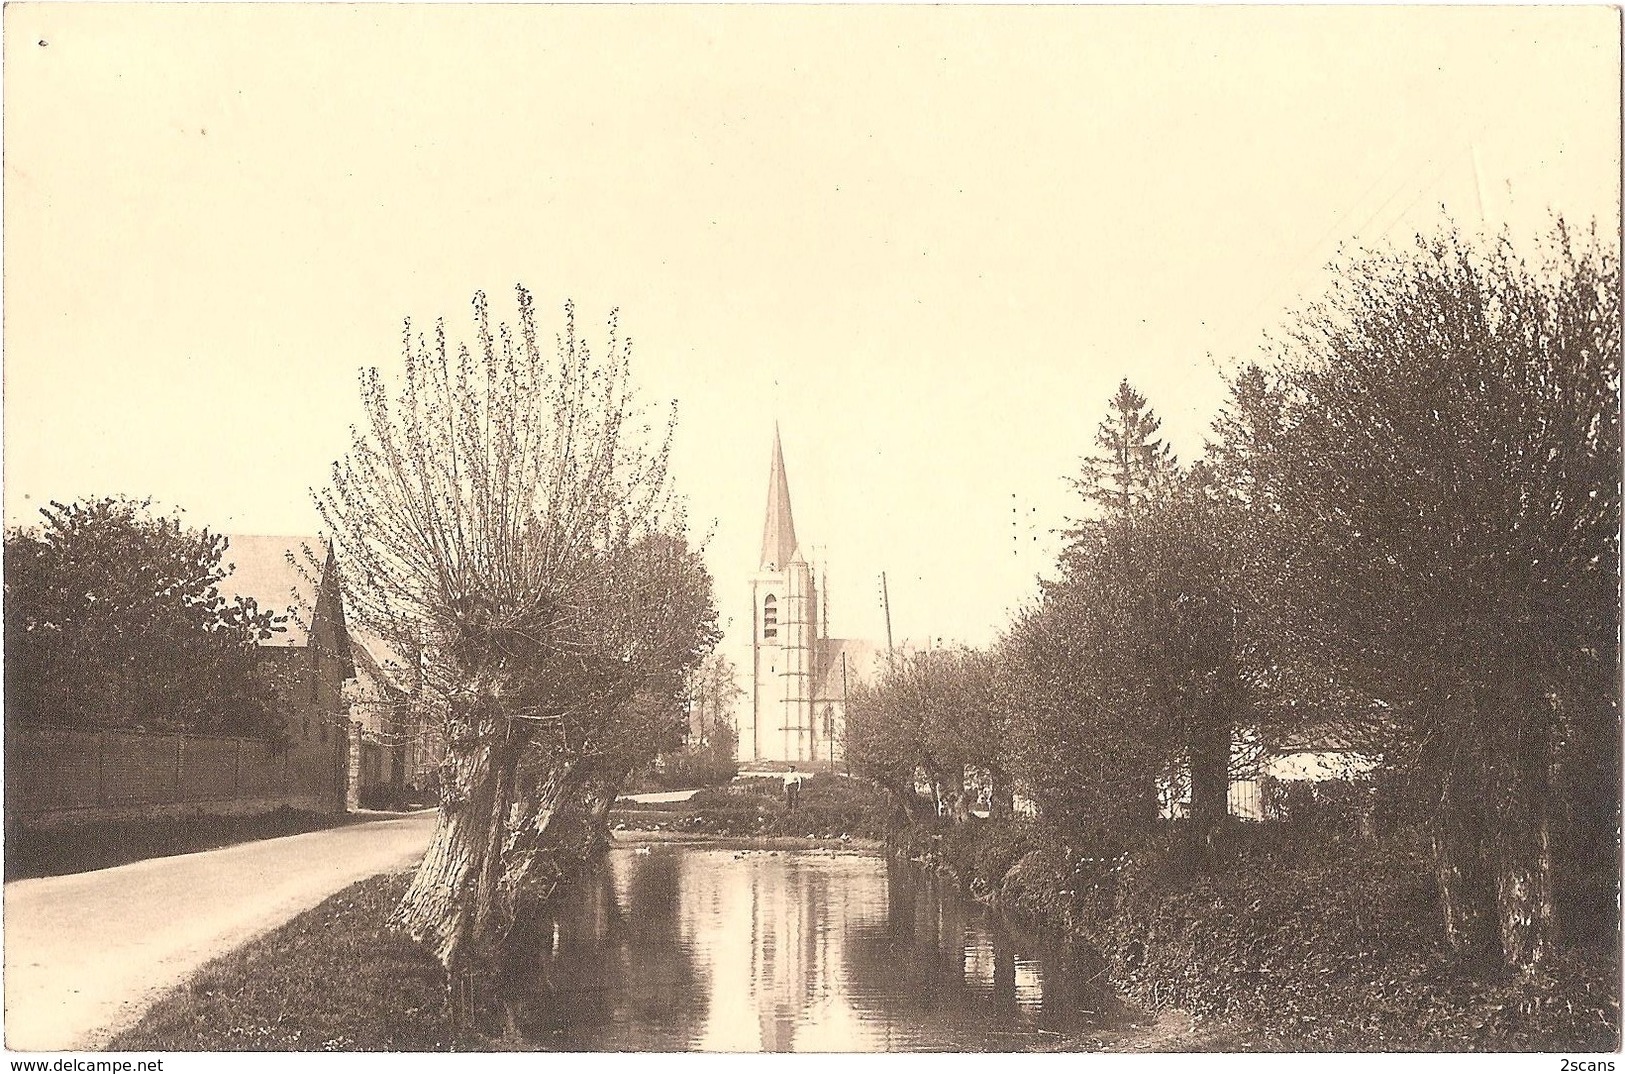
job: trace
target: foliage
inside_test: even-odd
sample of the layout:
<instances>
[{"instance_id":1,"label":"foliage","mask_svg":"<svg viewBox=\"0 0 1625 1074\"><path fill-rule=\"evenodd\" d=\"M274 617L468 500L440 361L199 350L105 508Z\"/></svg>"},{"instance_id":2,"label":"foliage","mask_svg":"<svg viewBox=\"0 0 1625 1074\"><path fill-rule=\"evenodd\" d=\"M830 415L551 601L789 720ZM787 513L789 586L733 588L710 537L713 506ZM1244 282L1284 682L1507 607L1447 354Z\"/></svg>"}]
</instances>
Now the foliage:
<instances>
[{"instance_id":1,"label":"foliage","mask_svg":"<svg viewBox=\"0 0 1625 1074\"><path fill-rule=\"evenodd\" d=\"M1500 974L1457 962L1428 923L1437 897L1423 846L1340 841L1291 842L1289 831L1254 829L1228 847L1222 866L1190 872L1183 883L1170 882L1170 862L1183 860L1178 848L1150 845L1126 860L1112 913L1091 925L1090 934L1106 951L1116 981L1138 1000L1154 1007L1179 1006L1199 1017L1222 1016L1251 1025L1266 1045L1288 1050L1492 1050L1613 1049L1618 1043L1618 997L1609 995L1607 961L1593 952L1571 952L1563 959L1573 978Z\"/></svg>"},{"instance_id":2,"label":"foliage","mask_svg":"<svg viewBox=\"0 0 1625 1074\"><path fill-rule=\"evenodd\" d=\"M1155 435L1160 423L1145 399L1124 381L1096 435L1101 454L1086 459L1075 485L1084 495L1084 520L1069 531L1057 578L1044 584L1039 602L1018 616L1000 649L1003 693L1024 716L1011 737L1012 764L1022 785L1056 823L1069 830L1124 835L1144 828L1155 818L1157 781L1190 786L1195 810L1209 828L1222 818L1232 746L1250 692L1250 651L1239 627L1235 519L1207 464L1185 470Z\"/></svg>"},{"instance_id":3,"label":"foliage","mask_svg":"<svg viewBox=\"0 0 1625 1074\"><path fill-rule=\"evenodd\" d=\"M1008 783L1005 743L1009 733L1010 713L998 689L996 662L990 653L958 647L899 654L875 683L856 687L849 698L845 726L845 749L856 771L884 786L903 807L913 808L916 777L923 774L937 798L962 821L968 814L970 799L965 777L967 767L990 772L995 801L1003 800L1008 812Z\"/></svg>"},{"instance_id":4,"label":"foliage","mask_svg":"<svg viewBox=\"0 0 1625 1074\"><path fill-rule=\"evenodd\" d=\"M44 507L40 527L8 530L5 540L5 710L7 722L282 736L286 730L271 686L258 672L258 643L284 628L285 617L257 608L252 598L226 599L217 588L228 575L226 536L188 528L180 520L153 515L149 502L110 497Z\"/></svg>"},{"instance_id":5,"label":"foliage","mask_svg":"<svg viewBox=\"0 0 1625 1074\"><path fill-rule=\"evenodd\" d=\"M1149 401L1124 382L1074 483L1085 499L1057 572L990 653L996 706L1007 713L997 754L1039 813L1025 843L990 825L944 826L918 813L894 845L951 868L974 887L1025 912L1122 941L1117 971L1151 1003L1178 1002L1199 1013L1245 1010L1284 1046L1485 1046L1618 1046L1617 967L1603 953L1619 939L1620 280L1617 250L1562 228L1527 262L1505 242L1476 245L1447 228L1402 251L1357 255L1277 343L1272 361L1239 371L1201 462L1182 468L1161 441ZM1225 793L1237 741L1268 749L1327 731L1364 742L1383 762L1372 779L1274 795L1283 817L1265 848L1225 823ZM856 699L847 748L855 766L894 788L967 757L930 701L942 677L907 667ZM1191 783L1192 822L1153 824L1157 783Z\"/></svg>"},{"instance_id":6,"label":"foliage","mask_svg":"<svg viewBox=\"0 0 1625 1074\"><path fill-rule=\"evenodd\" d=\"M406 327L401 385L393 394L376 368L362 374L362 400L367 419L317 503L341 550L347 599L362 623L398 652L421 653L424 690L445 719L441 819L434 842L400 912L401 925L431 945L447 968L492 963L492 950L512 926L520 901L534 891L532 872L555 878L566 868L554 827L572 813L600 820L629 771L681 739L684 683L718 637L709 578L673 504L665 470L674 415L659 435L636 399L630 377L630 349L612 318L602 354L578 335L570 306L551 356L540 342L531 295L520 288L518 327L493 326L483 294L475 296L475 343L453 348L441 323L430 340Z\"/></svg>"},{"instance_id":7,"label":"foliage","mask_svg":"<svg viewBox=\"0 0 1625 1074\"><path fill-rule=\"evenodd\" d=\"M1465 952L1494 944L1508 961L1525 966L1544 958L1555 930L1553 841L1573 856L1615 855L1619 785L1619 279L1617 255L1595 239L1577 240L1560 227L1532 266L1503 241L1481 249L1450 231L1419 239L1413 251L1361 257L1344 266L1335 289L1294 323L1273 372L1249 372L1234 401L1229 455L1236 458L1273 566L1268 612L1324 655L1330 675L1383 702L1395 735L1393 757L1414 777L1411 791L1433 818L1447 934Z\"/></svg>"},{"instance_id":8,"label":"foliage","mask_svg":"<svg viewBox=\"0 0 1625 1074\"><path fill-rule=\"evenodd\" d=\"M1407 833L1380 844L1292 826L1232 825L1204 857L1176 827L1148 837L1117 854L1063 842L1047 826L1018 821L913 831L903 840L910 853L954 873L963 889L1027 920L1065 932L1102 952L1114 985L1148 1011L1179 1007L1199 1020L1220 1019L1244 1028L1247 1047L1292 1051L1507 1050L1611 1051L1619 1045L1618 951L1603 943L1570 948L1534 974L1509 974L1457 960L1429 924L1436 895L1424 842Z\"/></svg>"},{"instance_id":9,"label":"foliage","mask_svg":"<svg viewBox=\"0 0 1625 1074\"><path fill-rule=\"evenodd\" d=\"M790 812L785 801L782 779L739 780L724 787L704 788L684 802L643 805L617 814L630 827L657 826L662 830L717 835L799 836L830 839L849 838L879 839L885 835L890 804L883 792L863 780L821 773L803 781L797 810Z\"/></svg>"},{"instance_id":10,"label":"foliage","mask_svg":"<svg viewBox=\"0 0 1625 1074\"><path fill-rule=\"evenodd\" d=\"M1167 484L1178 477L1178 464L1170 448L1158 435L1162 421L1148 405L1148 400L1124 378L1109 403L1107 416L1098 428L1095 441L1096 453L1084 458L1080 475L1070 482L1079 493L1084 507L1083 518L1066 534L1071 544L1084 540L1161 499Z\"/></svg>"},{"instance_id":11,"label":"foliage","mask_svg":"<svg viewBox=\"0 0 1625 1074\"><path fill-rule=\"evenodd\" d=\"M738 740L733 710L744 693L737 683L737 671L721 652L711 651L691 676L685 705L688 719L685 736L679 748L668 750L642 766L629 778L628 786L640 789L682 789L726 783L738 772L737 750Z\"/></svg>"},{"instance_id":12,"label":"foliage","mask_svg":"<svg viewBox=\"0 0 1625 1074\"><path fill-rule=\"evenodd\" d=\"M707 654L691 678L689 690L694 723L693 732L700 746L711 746L720 754L724 752L731 754L737 747L737 732L736 707L746 694L738 682L738 670L722 652L713 651Z\"/></svg>"}]
</instances>

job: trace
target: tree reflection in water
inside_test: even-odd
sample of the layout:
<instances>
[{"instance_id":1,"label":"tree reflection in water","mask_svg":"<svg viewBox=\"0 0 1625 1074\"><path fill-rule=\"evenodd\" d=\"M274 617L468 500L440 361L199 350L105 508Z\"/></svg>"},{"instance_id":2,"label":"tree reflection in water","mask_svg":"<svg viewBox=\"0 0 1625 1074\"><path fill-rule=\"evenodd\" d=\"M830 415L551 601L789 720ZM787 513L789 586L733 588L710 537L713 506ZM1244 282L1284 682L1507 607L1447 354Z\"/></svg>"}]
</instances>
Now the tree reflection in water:
<instances>
[{"instance_id":1,"label":"tree reflection in water","mask_svg":"<svg viewBox=\"0 0 1625 1074\"><path fill-rule=\"evenodd\" d=\"M875 856L821 852L749 852L667 845L642 853L614 850L535 926L510 974L511 1027L535 1048L573 1050L844 1051L899 1050L1014 1050L1057 1046L1103 1025L1113 1002L1096 957L1015 928L934 877Z\"/></svg>"},{"instance_id":2,"label":"tree reflection in water","mask_svg":"<svg viewBox=\"0 0 1625 1074\"><path fill-rule=\"evenodd\" d=\"M689 1047L693 1027L705 1021L709 990L679 923L683 893L681 857L667 854L638 858L616 851L594 865L515 945L521 961L508 969L507 998L517 1033L537 1047L561 1050L683 1050Z\"/></svg>"},{"instance_id":3,"label":"tree reflection in water","mask_svg":"<svg viewBox=\"0 0 1625 1074\"><path fill-rule=\"evenodd\" d=\"M854 930L846 939L847 971L857 995L874 998L907 1032L892 1044L903 1049L999 1050L1062 1046L1069 1040L1111 1024L1122 1010L1106 979L1104 961L1085 945L1053 940L1013 924L987 908L962 897L953 886L909 863L886 863L890 908L884 924Z\"/></svg>"}]
</instances>

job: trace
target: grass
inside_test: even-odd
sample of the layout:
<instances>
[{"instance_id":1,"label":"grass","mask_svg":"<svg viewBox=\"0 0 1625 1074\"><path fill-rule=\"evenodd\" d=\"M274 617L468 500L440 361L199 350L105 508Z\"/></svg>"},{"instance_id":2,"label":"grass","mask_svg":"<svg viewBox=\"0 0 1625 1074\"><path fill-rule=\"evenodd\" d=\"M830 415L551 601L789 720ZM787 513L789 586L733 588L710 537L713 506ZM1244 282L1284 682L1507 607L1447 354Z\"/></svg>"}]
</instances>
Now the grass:
<instances>
[{"instance_id":1,"label":"grass","mask_svg":"<svg viewBox=\"0 0 1625 1074\"><path fill-rule=\"evenodd\" d=\"M326 829L361 821L368 818L342 814L327 814L283 808L253 816L202 816L180 819L99 824L58 830L19 828L7 831L4 846L4 875L6 882L27 878L63 875L112 867L146 859L215 849L236 844Z\"/></svg>"},{"instance_id":2,"label":"grass","mask_svg":"<svg viewBox=\"0 0 1625 1074\"><path fill-rule=\"evenodd\" d=\"M136 1025L114 1037L107 1047L113 1051L446 1051L453 1045L445 979L439 965L412 942L384 927L410 880L410 871L363 880L241 949L207 964L186 984L155 1004Z\"/></svg>"},{"instance_id":3,"label":"grass","mask_svg":"<svg viewBox=\"0 0 1625 1074\"><path fill-rule=\"evenodd\" d=\"M704 788L686 801L657 803L629 803L614 810L609 820L614 828L722 836L789 836L822 839L873 840L881 837L888 806L882 792L864 781L822 772L804 781L797 810L790 811L784 798L784 785L781 779L742 779L723 787Z\"/></svg>"}]
</instances>

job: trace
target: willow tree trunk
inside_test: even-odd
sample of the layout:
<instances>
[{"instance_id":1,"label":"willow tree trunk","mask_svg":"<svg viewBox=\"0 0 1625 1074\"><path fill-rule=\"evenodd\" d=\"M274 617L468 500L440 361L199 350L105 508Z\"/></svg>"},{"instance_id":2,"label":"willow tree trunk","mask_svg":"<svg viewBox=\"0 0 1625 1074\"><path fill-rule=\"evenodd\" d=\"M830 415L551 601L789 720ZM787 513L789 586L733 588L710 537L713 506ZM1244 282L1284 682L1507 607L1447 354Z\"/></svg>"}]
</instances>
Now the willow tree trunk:
<instances>
[{"instance_id":1,"label":"willow tree trunk","mask_svg":"<svg viewBox=\"0 0 1625 1074\"><path fill-rule=\"evenodd\" d=\"M963 764L954 766L948 781L950 814L954 824L963 824L969 821L970 815L970 803L967 791Z\"/></svg>"},{"instance_id":2,"label":"willow tree trunk","mask_svg":"<svg viewBox=\"0 0 1625 1074\"><path fill-rule=\"evenodd\" d=\"M901 815L906 826L917 827L924 823L919 796L911 780L900 785L882 782L881 786L891 801L895 812Z\"/></svg>"},{"instance_id":3,"label":"willow tree trunk","mask_svg":"<svg viewBox=\"0 0 1625 1074\"><path fill-rule=\"evenodd\" d=\"M625 775L612 782L602 779L596 779L589 782L583 794L583 818L589 833L589 853L595 854L611 845L613 839L609 829L609 815L620 789L625 780Z\"/></svg>"},{"instance_id":4,"label":"willow tree trunk","mask_svg":"<svg viewBox=\"0 0 1625 1074\"><path fill-rule=\"evenodd\" d=\"M561 823L578 804L583 778L580 769L567 758L556 758L514 806L513 817L502 851L502 891L511 917L518 918L522 903L532 910L550 898L555 889L587 855L585 845L568 846L562 834L568 826Z\"/></svg>"},{"instance_id":5,"label":"willow tree trunk","mask_svg":"<svg viewBox=\"0 0 1625 1074\"><path fill-rule=\"evenodd\" d=\"M1496 916L1502 957L1509 966L1527 970L1545 959L1555 937L1554 872L1551 837L1553 730L1550 706L1524 683L1508 677L1498 692L1500 739L1487 792L1492 801L1493 831L1489 844L1494 860Z\"/></svg>"},{"instance_id":6,"label":"willow tree trunk","mask_svg":"<svg viewBox=\"0 0 1625 1074\"><path fill-rule=\"evenodd\" d=\"M989 767L990 800L989 805L989 814L991 819L1007 819L1013 816L1013 790L1008 775L1000 769Z\"/></svg>"},{"instance_id":7,"label":"willow tree trunk","mask_svg":"<svg viewBox=\"0 0 1625 1074\"><path fill-rule=\"evenodd\" d=\"M1433 820L1432 847L1444 938L1458 954L1476 958L1487 954L1491 944L1493 891L1486 845L1488 826L1482 798L1486 773L1480 752L1482 745L1475 740L1459 742L1441 777L1438 807Z\"/></svg>"},{"instance_id":8,"label":"willow tree trunk","mask_svg":"<svg viewBox=\"0 0 1625 1074\"><path fill-rule=\"evenodd\" d=\"M442 765L442 801L435 833L409 888L391 921L432 952L448 973L462 972L479 953L489 954L512 919L501 892L503 875L502 848L508 836L518 764L530 737L526 729L515 725L493 706L480 705L449 728L446 758Z\"/></svg>"}]
</instances>

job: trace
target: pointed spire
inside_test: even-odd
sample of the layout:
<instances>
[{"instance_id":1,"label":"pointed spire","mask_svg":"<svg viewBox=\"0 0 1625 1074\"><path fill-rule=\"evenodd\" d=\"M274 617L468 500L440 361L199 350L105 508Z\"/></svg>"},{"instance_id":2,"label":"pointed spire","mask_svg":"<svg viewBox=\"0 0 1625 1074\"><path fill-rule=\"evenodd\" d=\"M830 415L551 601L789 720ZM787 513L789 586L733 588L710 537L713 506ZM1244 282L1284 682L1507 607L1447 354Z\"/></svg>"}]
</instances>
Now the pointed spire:
<instances>
[{"instance_id":1,"label":"pointed spire","mask_svg":"<svg viewBox=\"0 0 1625 1074\"><path fill-rule=\"evenodd\" d=\"M761 560L762 569L782 569L801 558L795 533L788 487L778 426L775 421L773 451L769 484L769 491Z\"/></svg>"}]
</instances>

